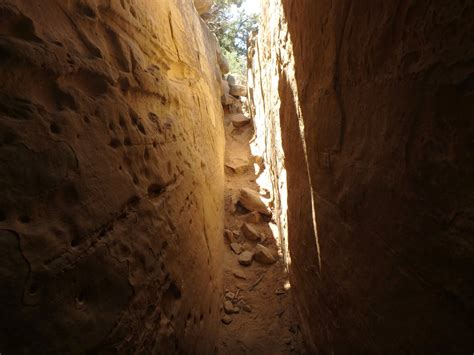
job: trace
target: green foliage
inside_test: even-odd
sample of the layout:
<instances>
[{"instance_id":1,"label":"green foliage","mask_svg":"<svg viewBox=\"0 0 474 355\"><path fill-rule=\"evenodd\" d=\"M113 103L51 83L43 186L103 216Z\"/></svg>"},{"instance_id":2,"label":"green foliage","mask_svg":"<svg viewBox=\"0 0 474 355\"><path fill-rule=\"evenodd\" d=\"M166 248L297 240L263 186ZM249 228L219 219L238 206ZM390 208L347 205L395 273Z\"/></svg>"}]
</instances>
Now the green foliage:
<instances>
[{"instance_id":1,"label":"green foliage","mask_svg":"<svg viewBox=\"0 0 474 355\"><path fill-rule=\"evenodd\" d=\"M227 58L229 65L231 74L232 73L237 74L239 81L243 81L244 82L246 81L246 77L247 63L246 59L239 55L236 51L230 52L229 52L224 48L221 50L223 51L223 55Z\"/></svg>"},{"instance_id":2,"label":"green foliage","mask_svg":"<svg viewBox=\"0 0 474 355\"><path fill-rule=\"evenodd\" d=\"M244 10L239 7L242 5L243 0L216 0L214 5L210 12L205 18L211 30L217 37L224 54L228 60L232 72L246 77L247 49L247 42L249 34L258 28L258 15L247 15ZM232 12L231 9L233 5L237 6L237 11Z\"/></svg>"}]
</instances>

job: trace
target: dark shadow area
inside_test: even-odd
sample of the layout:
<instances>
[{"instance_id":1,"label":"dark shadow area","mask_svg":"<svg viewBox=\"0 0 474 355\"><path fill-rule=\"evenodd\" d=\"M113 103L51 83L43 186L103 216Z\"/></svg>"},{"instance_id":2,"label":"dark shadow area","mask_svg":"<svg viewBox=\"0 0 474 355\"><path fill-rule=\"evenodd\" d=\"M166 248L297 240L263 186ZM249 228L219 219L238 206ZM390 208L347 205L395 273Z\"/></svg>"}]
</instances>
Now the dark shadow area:
<instances>
[{"instance_id":1,"label":"dark shadow area","mask_svg":"<svg viewBox=\"0 0 474 355\"><path fill-rule=\"evenodd\" d=\"M282 101L282 132L288 172L290 244L292 259L291 274L297 281L293 287L305 292L298 295L305 320L306 329L320 353L465 353L472 350L474 304L473 273L474 248L472 240L474 201L472 175L474 165L471 142L474 135L471 119L474 113L473 92L466 83L472 77L473 41L466 36L471 26L465 15L474 13L474 5L458 2L449 5L441 1L396 4L386 1L376 5L370 2L284 1L283 5L294 53L299 100L304 124L310 184L316 195L316 217L322 264L322 276L308 270L317 254L308 247L311 217L308 203L307 174L304 158L295 138L297 119L285 76L280 77ZM297 214L298 206L309 211Z\"/></svg>"},{"instance_id":2,"label":"dark shadow area","mask_svg":"<svg viewBox=\"0 0 474 355\"><path fill-rule=\"evenodd\" d=\"M319 278L318 252L312 214L311 187L306 166L306 159L293 94L284 71L279 80L279 95L282 103L280 109L280 125L282 132L282 145L285 155L285 166L287 171L288 209L287 219L288 223L288 242L291 261L289 267L291 280L301 317L304 319L321 318L321 314L317 308L318 295L313 292L318 288ZM307 330L306 342L311 343L312 338ZM315 296L309 300L303 295L311 295Z\"/></svg>"}]
</instances>

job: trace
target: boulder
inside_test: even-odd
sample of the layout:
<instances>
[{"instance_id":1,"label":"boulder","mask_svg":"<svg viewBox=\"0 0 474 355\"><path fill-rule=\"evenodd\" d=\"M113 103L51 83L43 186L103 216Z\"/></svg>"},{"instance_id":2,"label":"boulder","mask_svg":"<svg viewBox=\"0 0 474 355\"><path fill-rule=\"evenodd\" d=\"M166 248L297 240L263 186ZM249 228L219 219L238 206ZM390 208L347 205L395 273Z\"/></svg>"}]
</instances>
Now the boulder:
<instances>
[{"instance_id":1,"label":"boulder","mask_svg":"<svg viewBox=\"0 0 474 355\"><path fill-rule=\"evenodd\" d=\"M194 4L197 11L200 15L201 15L208 12L212 7L214 3L214 1L212 0L194 0Z\"/></svg>"},{"instance_id":2,"label":"boulder","mask_svg":"<svg viewBox=\"0 0 474 355\"><path fill-rule=\"evenodd\" d=\"M226 107L227 112L232 113L242 113L242 104L241 100L238 99L231 95L226 95L226 97L221 101L224 101L223 105Z\"/></svg>"},{"instance_id":3,"label":"boulder","mask_svg":"<svg viewBox=\"0 0 474 355\"><path fill-rule=\"evenodd\" d=\"M227 75L226 81L228 82L229 86L233 86L237 85L237 82L235 77L231 74Z\"/></svg>"},{"instance_id":4,"label":"boulder","mask_svg":"<svg viewBox=\"0 0 474 355\"><path fill-rule=\"evenodd\" d=\"M235 128L239 128L243 127L251 122L250 118L246 117L245 115L241 113L236 113L238 114L232 114L231 118L230 119L232 123L232 124Z\"/></svg>"},{"instance_id":5,"label":"boulder","mask_svg":"<svg viewBox=\"0 0 474 355\"><path fill-rule=\"evenodd\" d=\"M231 242L230 247L234 253L238 255L242 253L242 246L238 243L232 243Z\"/></svg>"},{"instance_id":6,"label":"boulder","mask_svg":"<svg viewBox=\"0 0 474 355\"><path fill-rule=\"evenodd\" d=\"M234 98L229 94L226 94L221 96L221 102L223 106L228 106L232 105L233 101Z\"/></svg>"},{"instance_id":7,"label":"boulder","mask_svg":"<svg viewBox=\"0 0 474 355\"><path fill-rule=\"evenodd\" d=\"M234 313L234 307L233 303L229 300L226 300L224 303L224 310L226 314L230 314Z\"/></svg>"},{"instance_id":8,"label":"boulder","mask_svg":"<svg viewBox=\"0 0 474 355\"><path fill-rule=\"evenodd\" d=\"M239 158L234 158L224 164L229 169L234 173L239 175L244 173L247 172L250 166L249 162Z\"/></svg>"},{"instance_id":9,"label":"boulder","mask_svg":"<svg viewBox=\"0 0 474 355\"><path fill-rule=\"evenodd\" d=\"M251 265L252 261L253 261L254 253L253 253L249 251L243 251L239 256L238 260L240 264L244 266L248 266Z\"/></svg>"},{"instance_id":10,"label":"boulder","mask_svg":"<svg viewBox=\"0 0 474 355\"><path fill-rule=\"evenodd\" d=\"M273 215L272 214L268 207L265 204L257 192L248 188L242 188L240 191L239 201L243 207L250 211L255 211L263 214L269 216Z\"/></svg>"},{"instance_id":11,"label":"boulder","mask_svg":"<svg viewBox=\"0 0 474 355\"><path fill-rule=\"evenodd\" d=\"M260 235L258 231L253 227L250 225L246 223L244 223L241 228L241 234L248 240L252 241L256 241L260 240Z\"/></svg>"},{"instance_id":12,"label":"boulder","mask_svg":"<svg viewBox=\"0 0 474 355\"><path fill-rule=\"evenodd\" d=\"M272 264L276 262L276 258L275 257L270 249L260 244L256 246L254 258L257 262L264 264Z\"/></svg>"},{"instance_id":13,"label":"boulder","mask_svg":"<svg viewBox=\"0 0 474 355\"><path fill-rule=\"evenodd\" d=\"M227 325L231 323L232 321L232 317L230 315L226 314L224 315L223 315L221 320L222 320L223 323Z\"/></svg>"},{"instance_id":14,"label":"boulder","mask_svg":"<svg viewBox=\"0 0 474 355\"><path fill-rule=\"evenodd\" d=\"M246 97L247 95L247 87L243 85L237 85L239 84L230 86L230 94L237 97L244 96Z\"/></svg>"},{"instance_id":15,"label":"boulder","mask_svg":"<svg viewBox=\"0 0 474 355\"><path fill-rule=\"evenodd\" d=\"M230 87L227 81L225 80L221 80L221 85L222 93L225 97L225 95L229 95L230 89Z\"/></svg>"}]
</instances>

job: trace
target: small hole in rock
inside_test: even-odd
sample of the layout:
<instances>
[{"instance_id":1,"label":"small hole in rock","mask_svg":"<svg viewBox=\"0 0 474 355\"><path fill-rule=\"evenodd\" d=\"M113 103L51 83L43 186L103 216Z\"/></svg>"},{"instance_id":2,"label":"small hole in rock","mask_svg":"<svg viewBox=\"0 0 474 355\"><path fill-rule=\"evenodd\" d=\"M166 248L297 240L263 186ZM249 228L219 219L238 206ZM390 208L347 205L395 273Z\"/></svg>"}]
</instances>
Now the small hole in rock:
<instances>
[{"instance_id":1,"label":"small hole in rock","mask_svg":"<svg viewBox=\"0 0 474 355\"><path fill-rule=\"evenodd\" d=\"M94 10L89 6L86 4L82 4L82 3L79 5L80 9L85 16L92 18L96 18L96 14Z\"/></svg>"},{"instance_id":2,"label":"small hole in rock","mask_svg":"<svg viewBox=\"0 0 474 355\"><path fill-rule=\"evenodd\" d=\"M119 121L119 125L123 128L126 126L125 119L121 116L120 115Z\"/></svg>"},{"instance_id":3,"label":"small hole in rock","mask_svg":"<svg viewBox=\"0 0 474 355\"><path fill-rule=\"evenodd\" d=\"M156 197L163 193L165 189L164 187L158 184L151 184L148 188L148 195L151 197Z\"/></svg>"},{"instance_id":4,"label":"small hole in rock","mask_svg":"<svg viewBox=\"0 0 474 355\"><path fill-rule=\"evenodd\" d=\"M179 288L178 288L174 282L172 282L169 287L167 291L170 294L176 299L180 299L181 297L181 292Z\"/></svg>"},{"instance_id":5,"label":"small hole in rock","mask_svg":"<svg viewBox=\"0 0 474 355\"><path fill-rule=\"evenodd\" d=\"M139 130L142 134L146 135L146 131L142 123L141 122L137 125Z\"/></svg>"},{"instance_id":6,"label":"small hole in rock","mask_svg":"<svg viewBox=\"0 0 474 355\"><path fill-rule=\"evenodd\" d=\"M51 123L50 127L50 131L55 134L59 134L61 130L59 126L56 122L52 122L54 123Z\"/></svg>"}]
</instances>

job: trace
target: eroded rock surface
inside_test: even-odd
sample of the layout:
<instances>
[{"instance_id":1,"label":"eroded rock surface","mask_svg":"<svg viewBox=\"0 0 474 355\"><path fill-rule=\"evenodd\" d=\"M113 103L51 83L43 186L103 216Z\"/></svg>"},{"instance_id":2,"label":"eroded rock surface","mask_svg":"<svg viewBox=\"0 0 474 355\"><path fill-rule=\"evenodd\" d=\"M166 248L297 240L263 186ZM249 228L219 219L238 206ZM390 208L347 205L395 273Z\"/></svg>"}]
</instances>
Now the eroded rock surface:
<instances>
[{"instance_id":1,"label":"eroded rock surface","mask_svg":"<svg viewBox=\"0 0 474 355\"><path fill-rule=\"evenodd\" d=\"M290 270L292 290L296 296L307 341L314 353L329 354L472 353L474 302L474 251L472 244L474 205L473 104L474 42L473 31L474 3L467 1L406 1L402 2L265 0L263 4L262 26L249 54L253 72L248 82L257 136L253 153L262 156L268 167L266 173L273 186L274 215L283 238L282 245L287 246L286 260L291 260Z\"/></svg>"},{"instance_id":2,"label":"eroded rock surface","mask_svg":"<svg viewBox=\"0 0 474 355\"><path fill-rule=\"evenodd\" d=\"M49 353L212 353L220 317L221 283L220 260L223 229L223 132L220 96L221 74L218 68L216 41L198 17L192 1L54 1L7 0L0 4L0 282L0 353L8 354L44 352Z\"/></svg>"}]
</instances>

